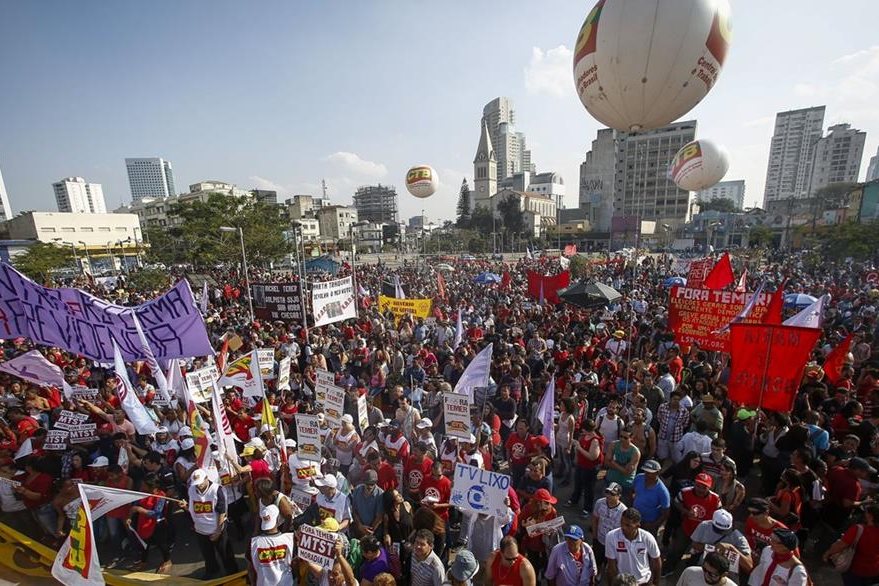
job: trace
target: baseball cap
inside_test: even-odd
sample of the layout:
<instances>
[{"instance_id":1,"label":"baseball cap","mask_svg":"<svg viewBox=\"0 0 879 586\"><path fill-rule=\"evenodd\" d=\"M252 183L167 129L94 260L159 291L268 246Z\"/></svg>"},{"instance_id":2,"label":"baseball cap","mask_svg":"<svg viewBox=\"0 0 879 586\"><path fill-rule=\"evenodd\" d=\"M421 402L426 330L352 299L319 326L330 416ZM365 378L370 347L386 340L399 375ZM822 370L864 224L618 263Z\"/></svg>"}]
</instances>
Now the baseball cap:
<instances>
[{"instance_id":1,"label":"baseball cap","mask_svg":"<svg viewBox=\"0 0 879 586\"><path fill-rule=\"evenodd\" d=\"M321 478L315 478L314 481L315 485L319 487L326 487L337 488L338 484L337 479L335 475L326 475Z\"/></svg>"},{"instance_id":2,"label":"baseball cap","mask_svg":"<svg viewBox=\"0 0 879 586\"><path fill-rule=\"evenodd\" d=\"M177 436L180 437L191 437L192 435L191 429L187 426L184 426L178 429Z\"/></svg>"},{"instance_id":3,"label":"baseball cap","mask_svg":"<svg viewBox=\"0 0 879 586\"><path fill-rule=\"evenodd\" d=\"M339 523L335 518L331 517L326 517L318 528L331 533L336 533L340 531L340 527Z\"/></svg>"},{"instance_id":4,"label":"baseball cap","mask_svg":"<svg viewBox=\"0 0 879 586\"><path fill-rule=\"evenodd\" d=\"M266 446L264 442L261 438L257 437L253 437L244 445L251 446L255 448L259 448L264 451Z\"/></svg>"},{"instance_id":5,"label":"baseball cap","mask_svg":"<svg viewBox=\"0 0 879 586\"><path fill-rule=\"evenodd\" d=\"M570 525L564 533L565 538L584 540L584 531L580 526L576 525Z\"/></svg>"},{"instance_id":6,"label":"baseball cap","mask_svg":"<svg viewBox=\"0 0 879 586\"><path fill-rule=\"evenodd\" d=\"M269 530L274 528L277 526L277 522L279 515L279 509L274 503L260 509L261 529L264 530Z\"/></svg>"},{"instance_id":7,"label":"baseball cap","mask_svg":"<svg viewBox=\"0 0 879 586\"><path fill-rule=\"evenodd\" d=\"M157 428L156 434L160 434L164 433L165 434L169 433L168 428L165 426L161 426Z\"/></svg>"},{"instance_id":8,"label":"baseball cap","mask_svg":"<svg viewBox=\"0 0 879 586\"><path fill-rule=\"evenodd\" d=\"M288 438L284 440L284 444L285 448L296 448L297 444L296 440L289 438Z\"/></svg>"},{"instance_id":9,"label":"baseball cap","mask_svg":"<svg viewBox=\"0 0 879 586\"><path fill-rule=\"evenodd\" d=\"M364 483L368 485L376 485L378 480L378 476L376 470L367 470L364 476Z\"/></svg>"},{"instance_id":10,"label":"baseball cap","mask_svg":"<svg viewBox=\"0 0 879 586\"><path fill-rule=\"evenodd\" d=\"M432 423L430 419L426 418L422 418L416 423L415 427L419 429L424 429L432 427Z\"/></svg>"},{"instance_id":11,"label":"baseball cap","mask_svg":"<svg viewBox=\"0 0 879 586\"><path fill-rule=\"evenodd\" d=\"M711 476L704 472L696 475L696 477L694 481L696 484L700 484L710 489L713 485L713 480Z\"/></svg>"},{"instance_id":12,"label":"baseball cap","mask_svg":"<svg viewBox=\"0 0 879 586\"><path fill-rule=\"evenodd\" d=\"M88 466L93 467L105 467L109 465L109 461L107 457L99 456Z\"/></svg>"},{"instance_id":13,"label":"baseball cap","mask_svg":"<svg viewBox=\"0 0 879 586\"><path fill-rule=\"evenodd\" d=\"M744 408L742 408L737 411L736 418L743 421L754 417L758 414L756 411L752 411Z\"/></svg>"},{"instance_id":14,"label":"baseball cap","mask_svg":"<svg viewBox=\"0 0 879 586\"><path fill-rule=\"evenodd\" d=\"M457 554L453 562L448 571L448 575L457 581L467 581L474 577L479 571L480 566L476 560L474 555L469 549L462 549Z\"/></svg>"},{"instance_id":15,"label":"baseball cap","mask_svg":"<svg viewBox=\"0 0 879 586\"><path fill-rule=\"evenodd\" d=\"M194 485L199 485L203 483L207 478L207 474L204 470L199 468L194 471L193 472L190 477L190 483Z\"/></svg>"},{"instance_id":16,"label":"baseball cap","mask_svg":"<svg viewBox=\"0 0 879 586\"><path fill-rule=\"evenodd\" d=\"M605 489L605 494L621 495L622 491L621 485L615 482L610 482Z\"/></svg>"},{"instance_id":17,"label":"baseball cap","mask_svg":"<svg viewBox=\"0 0 879 586\"><path fill-rule=\"evenodd\" d=\"M646 473L657 473L661 471L661 465L657 461L653 460L648 460L642 465L642 470Z\"/></svg>"},{"instance_id":18,"label":"baseball cap","mask_svg":"<svg viewBox=\"0 0 879 586\"><path fill-rule=\"evenodd\" d=\"M783 545L789 550L795 550L798 546L798 539L796 533L786 528L776 528L773 532L773 534L780 542Z\"/></svg>"},{"instance_id":19,"label":"baseball cap","mask_svg":"<svg viewBox=\"0 0 879 586\"><path fill-rule=\"evenodd\" d=\"M864 470L871 474L876 474L876 469L869 464L867 460L859 457L853 457L849 462L849 468L855 470Z\"/></svg>"},{"instance_id":20,"label":"baseball cap","mask_svg":"<svg viewBox=\"0 0 879 586\"><path fill-rule=\"evenodd\" d=\"M349 424L353 424L353 417L349 414L344 414L341 418L341 422Z\"/></svg>"},{"instance_id":21,"label":"baseball cap","mask_svg":"<svg viewBox=\"0 0 879 586\"><path fill-rule=\"evenodd\" d=\"M180 444L182 450L186 450L189 449L194 448L195 444L194 440L190 437L187 437L182 440Z\"/></svg>"},{"instance_id":22,"label":"baseball cap","mask_svg":"<svg viewBox=\"0 0 879 586\"><path fill-rule=\"evenodd\" d=\"M546 488L543 488L536 490L532 497L536 500L547 502L551 504L557 503L557 499L551 495L551 493Z\"/></svg>"},{"instance_id":23,"label":"baseball cap","mask_svg":"<svg viewBox=\"0 0 879 586\"><path fill-rule=\"evenodd\" d=\"M715 529L722 531L727 531L733 527L733 518L731 513L724 509L720 509L715 511L712 518L712 524Z\"/></svg>"}]
</instances>

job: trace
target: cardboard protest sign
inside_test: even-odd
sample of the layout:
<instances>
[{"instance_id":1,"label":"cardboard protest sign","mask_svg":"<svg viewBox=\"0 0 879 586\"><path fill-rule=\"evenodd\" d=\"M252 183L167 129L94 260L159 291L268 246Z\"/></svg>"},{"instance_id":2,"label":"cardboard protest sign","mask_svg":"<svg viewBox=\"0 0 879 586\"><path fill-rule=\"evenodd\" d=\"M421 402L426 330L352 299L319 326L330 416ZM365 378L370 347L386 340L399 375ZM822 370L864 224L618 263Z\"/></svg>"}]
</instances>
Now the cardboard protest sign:
<instances>
[{"instance_id":1,"label":"cardboard protest sign","mask_svg":"<svg viewBox=\"0 0 879 586\"><path fill-rule=\"evenodd\" d=\"M358 397L357 401L358 417L358 422L361 432L366 429L369 425L368 418L368 411L367 400L365 395Z\"/></svg>"},{"instance_id":2,"label":"cardboard protest sign","mask_svg":"<svg viewBox=\"0 0 879 586\"><path fill-rule=\"evenodd\" d=\"M472 466L459 463L455 467L450 503L462 509L497 517L504 517L507 512L506 500L511 481L510 476L489 471Z\"/></svg>"},{"instance_id":3,"label":"cardboard protest sign","mask_svg":"<svg viewBox=\"0 0 879 586\"><path fill-rule=\"evenodd\" d=\"M428 298L418 299L420 298L397 298L381 295L379 298L379 310L383 313L389 310L394 314L395 318L399 318L408 314L418 318L426 318L431 315L432 305L432 299Z\"/></svg>"},{"instance_id":4,"label":"cardboard protest sign","mask_svg":"<svg viewBox=\"0 0 879 586\"><path fill-rule=\"evenodd\" d=\"M319 425L317 416L304 414L296 414L295 417L297 432L298 444L298 455L300 459L320 462L321 458L321 439L319 429Z\"/></svg>"},{"instance_id":5,"label":"cardboard protest sign","mask_svg":"<svg viewBox=\"0 0 879 586\"><path fill-rule=\"evenodd\" d=\"M270 380L274 379L274 351L270 348L266 349L257 349L256 351L258 363L263 380Z\"/></svg>"},{"instance_id":6,"label":"cardboard protest sign","mask_svg":"<svg viewBox=\"0 0 879 586\"><path fill-rule=\"evenodd\" d=\"M327 421L332 428L341 426L341 418L344 413L344 406L345 390L334 385L326 388L326 394L323 406Z\"/></svg>"},{"instance_id":7,"label":"cardboard protest sign","mask_svg":"<svg viewBox=\"0 0 879 586\"><path fill-rule=\"evenodd\" d=\"M253 301L254 313L257 319L269 321L294 321L301 322L303 318L300 289L298 281L288 283L251 283L251 297Z\"/></svg>"},{"instance_id":8,"label":"cardboard protest sign","mask_svg":"<svg viewBox=\"0 0 879 586\"><path fill-rule=\"evenodd\" d=\"M96 434L96 424L83 424L72 428L68 431L68 442L71 444L87 443L99 440Z\"/></svg>"},{"instance_id":9,"label":"cardboard protest sign","mask_svg":"<svg viewBox=\"0 0 879 586\"><path fill-rule=\"evenodd\" d=\"M290 494L290 498L300 509L305 510L311 505L313 498L312 494L296 486L292 486Z\"/></svg>"},{"instance_id":10,"label":"cardboard protest sign","mask_svg":"<svg viewBox=\"0 0 879 586\"><path fill-rule=\"evenodd\" d=\"M337 537L336 535L308 525L302 525L299 531L299 535L297 543L298 558L314 563L325 568L331 568L335 560L335 546Z\"/></svg>"},{"instance_id":11,"label":"cardboard protest sign","mask_svg":"<svg viewBox=\"0 0 879 586\"><path fill-rule=\"evenodd\" d=\"M468 395L449 393L443 393L443 399L445 430L446 436L468 439L471 433L470 428L470 407Z\"/></svg>"},{"instance_id":12,"label":"cardboard protest sign","mask_svg":"<svg viewBox=\"0 0 879 586\"><path fill-rule=\"evenodd\" d=\"M198 403L204 402L210 400L213 390L213 385L218 377L218 372L215 365L210 365L200 369L186 374L186 382L193 400Z\"/></svg>"},{"instance_id":13,"label":"cardboard protest sign","mask_svg":"<svg viewBox=\"0 0 879 586\"><path fill-rule=\"evenodd\" d=\"M681 344L697 343L702 350L729 352L729 332L720 332L741 313L753 294L683 287L673 287L670 293L669 306L669 327L674 331L676 340ZM752 311L742 323L761 323L773 295L769 293L760 293Z\"/></svg>"},{"instance_id":14,"label":"cardboard protest sign","mask_svg":"<svg viewBox=\"0 0 879 586\"><path fill-rule=\"evenodd\" d=\"M53 429L64 430L69 430L82 424L89 420L89 416L85 414L66 410L62 410L53 426Z\"/></svg>"},{"instance_id":15,"label":"cardboard protest sign","mask_svg":"<svg viewBox=\"0 0 879 586\"><path fill-rule=\"evenodd\" d=\"M292 359L288 356L283 358L279 362L279 371L277 385L277 391L288 391L291 389L290 384L290 372Z\"/></svg>"},{"instance_id":16,"label":"cardboard protest sign","mask_svg":"<svg viewBox=\"0 0 879 586\"><path fill-rule=\"evenodd\" d=\"M43 450L56 451L63 451L67 449L67 443L68 431L60 429L53 429L48 431L46 438L43 445Z\"/></svg>"}]
</instances>

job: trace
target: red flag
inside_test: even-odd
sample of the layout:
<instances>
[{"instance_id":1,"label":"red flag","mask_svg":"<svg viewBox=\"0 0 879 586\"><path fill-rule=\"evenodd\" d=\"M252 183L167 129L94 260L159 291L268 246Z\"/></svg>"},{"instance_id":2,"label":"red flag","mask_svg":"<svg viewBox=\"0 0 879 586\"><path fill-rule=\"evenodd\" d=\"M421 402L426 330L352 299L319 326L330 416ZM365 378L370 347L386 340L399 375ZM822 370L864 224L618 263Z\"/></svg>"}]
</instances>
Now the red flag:
<instances>
[{"instance_id":1,"label":"red flag","mask_svg":"<svg viewBox=\"0 0 879 586\"><path fill-rule=\"evenodd\" d=\"M441 272L437 272L437 283L438 295L440 299L446 299L446 292L445 287L444 278Z\"/></svg>"},{"instance_id":2,"label":"red flag","mask_svg":"<svg viewBox=\"0 0 879 586\"><path fill-rule=\"evenodd\" d=\"M770 410L785 412L791 409L802 379L803 369L821 333L820 329L777 325L736 323L730 327L731 365L728 389L728 395L731 401L751 407L760 407Z\"/></svg>"},{"instance_id":3,"label":"red flag","mask_svg":"<svg viewBox=\"0 0 879 586\"><path fill-rule=\"evenodd\" d=\"M221 349L217 357L216 363L217 369L219 373L223 373L225 370L228 357L229 345L229 341L227 337L223 342Z\"/></svg>"},{"instance_id":4,"label":"red flag","mask_svg":"<svg viewBox=\"0 0 879 586\"><path fill-rule=\"evenodd\" d=\"M703 282L706 276L710 271L713 264L711 258L705 258L703 259L695 260L690 263L687 279L688 287L697 289L704 288Z\"/></svg>"},{"instance_id":5,"label":"red flag","mask_svg":"<svg viewBox=\"0 0 879 586\"><path fill-rule=\"evenodd\" d=\"M570 284L570 272L568 271L553 276L542 275L533 271L528 271L527 275L528 283L528 293L531 298L536 299L541 299L541 290L543 299L551 303L556 304L561 302L557 294L557 291L566 287Z\"/></svg>"},{"instance_id":6,"label":"red flag","mask_svg":"<svg viewBox=\"0 0 879 586\"><path fill-rule=\"evenodd\" d=\"M784 289L788 278L785 278L772 296L766 312L764 315L762 323L769 325L778 325L783 323Z\"/></svg>"},{"instance_id":7,"label":"red flag","mask_svg":"<svg viewBox=\"0 0 879 586\"><path fill-rule=\"evenodd\" d=\"M576 255L577 253L577 248L575 244L570 244L565 246L564 251L564 256L570 257Z\"/></svg>"},{"instance_id":8,"label":"red flag","mask_svg":"<svg viewBox=\"0 0 879 586\"><path fill-rule=\"evenodd\" d=\"M738 283L735 290L736 293L747 293L747 278L748 272L746 268L742 274Z\"/></svg>"},{"instance_id":9,"label":"red flag","mask_svg":"<svg viewBox=\"0 0 879 586\"><path fill-rule=\"evenodd\" d=\"M728 253L725 253L715 265L709 274L705 278L702 285L703 288L710 289L720 290L735 282L734 275Z\"/></svg>"},{"instance_id":10,"label":"red flag","mask_svg":"<svg viewBox=\"0 0 879 586\"><path fill-rule=\"evenodd\" d=\"M850 351L851 344L853 339L853 334L849 334L841 343L831 350L827 356L823 365L823 369L827 378L830 383L835 385L841 377L841 370L845 363L847 355Z\"/></svg>"},{"instance_id":11,"label":"red flag","mask_svg":"<svg viewBox=\"0 0 879 586\"><path fill-rule=\"evenodd\" d=\"M509 271L505 270L503 274L500 288L503 290L509 288L511 284L511 276Z\"/></svg>"}]
</instances>

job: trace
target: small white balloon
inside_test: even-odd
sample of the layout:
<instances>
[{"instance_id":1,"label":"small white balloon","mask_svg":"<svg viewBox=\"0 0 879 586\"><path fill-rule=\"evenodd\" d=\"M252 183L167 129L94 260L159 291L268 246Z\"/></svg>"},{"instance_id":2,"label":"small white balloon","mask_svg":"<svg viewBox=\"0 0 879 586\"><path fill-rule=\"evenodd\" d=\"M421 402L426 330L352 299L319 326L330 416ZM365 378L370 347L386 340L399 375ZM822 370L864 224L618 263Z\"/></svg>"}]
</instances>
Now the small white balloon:
<instances>
[{"instance_id":1,"label":"small white balloon","mask_svg":"<svg viewBox=\"0 0 879 586\"><path fill-rule=\"evenodd\" d=\"M713 186L723 179L729 167L729 157L726 149L708 140L700 139L686 144L678 151L670 164L668 174L679 188L690 191L699 191Z\"/></svg>"},{"instance_id":2,"label":"small white balloon","mask_svg":"<svg viewBox=\"0 0 879 586\"><path fill-rule=\"evenodd\" d=\"M409 193L418 198L428 198L436 192L438 185L438 176L435 170L429 165L418 165L409 169L406 178L406 186Z\"/></svg>"}]
</instances>

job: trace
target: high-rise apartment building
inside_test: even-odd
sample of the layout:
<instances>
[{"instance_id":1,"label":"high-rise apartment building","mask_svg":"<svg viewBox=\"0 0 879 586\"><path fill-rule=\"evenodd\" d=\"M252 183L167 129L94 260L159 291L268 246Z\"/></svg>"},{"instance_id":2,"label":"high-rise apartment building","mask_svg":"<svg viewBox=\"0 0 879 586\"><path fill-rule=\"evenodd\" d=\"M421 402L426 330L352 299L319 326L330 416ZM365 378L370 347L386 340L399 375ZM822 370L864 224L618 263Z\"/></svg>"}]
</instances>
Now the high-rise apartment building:
<instances>
[{"instance_id":1,"label":"high-rise apartment building","mask_svg":"<svg viewBox=\"0 0 879 586\"><path fill-rule=\"evenodd\" d=\"M838 124L828 128L827 135L819 139L816 144L810 189L810 195L814 198L820 189L834 183L852 183L857 182L866 138L866 132L852 129L849 124Z\"/></svg>"},{"instance_id":2,"label":"high-rise apartment building","mask_svg":"<svg viewBox=\"0 0 879 586\"><path fill-rule=\"evenodd\" d=\"M879 149L877 149L877 154L870 158L865 180L867 182L879 179ZM0 188L2 188L2 181L0 181Z\"/></svg>"},{"instance_id":3,"label":"high-rise apartment building","mask_svg":"<svg viewBox=\"0 0 879 586\"><path fill-rule=\"evenodd\" d=\"M378 184L358 187L353 197L354 206L357 210L359 221L367 221L377 223L396 223L398 211L398 197L395 187L391 186Z\"/></svg>"},{"instance_id":4,"label":"high-rise apartment building","mask_svg":"<svg viewBox=\"0 0 879 586\"><path fill-rule=\"evenodd\" d=\"M13 216L9 201L8 196L2 174L2 170L0 170L0 221L6 221L12 219Z\"/></svg>"},{"instance_id":5,"label":"high-rise apartment building","mask_svg":"<svg viewBox=\"0 0 879 586\"><path fill-rule=\"evenodd\" d=\"M512 102L508 97L498 97L484 106L482 121L487 125L492 145L496 152L498 178L503 179L521 171L535 172L535 167L531 161L531 153L527 148L525 134L515 131L515 113Z\"/></svg>"},{"instance_id":6,"label":"high-rise apartment building","mask_svg":"<svg viewBox=\"0 0 879 586\"><path fill-rule=\"evenodd\" d=\"M579 206L585 212L585 216L594 230L601 232L609 232L614 211L614 182L616 163L616 132L608 127L598 130L596 139L592 141L591 150L587 152L585 161L580 165Z\"/></svg>"},{"instance_id":7,"label":"high-rise apartment building","mask_svg":"<svg viewBox=\"0 0 879 586\"><path fill-rule=\"evenodd\" d=\"M696 198L698 202L703 203L721 199L732 200L738 210L743 210L745 193L745 180L730 180L728 181L722 181L711 187L697 192Z\"/></svg>"},{"instance_id":8,"label":"high-rise apartment building","mask_svg":"<svg viewBox=\"0 0 879 586\"><path fill-rule=\"evenodd\" d=\"M81 177L68 177L52 184L57 206L59 212L80 213L106 213L106 207L101 184L87 182Z\"/></svg>"},{"instance_id":9,"label":"high-rise apartment building","mask_svg":"<svg viewBox=\"0 0 879 586\"><path fill-rule=\"evenodd\" d=\"M173 171L170 161L160 158L125 158L132 199L135 202L145 197L159 198L176 196L176 191Z\"/></svg>"},{"instance_id":10,"label":"high-rise apartment building","mask_svg":"<svg viewBox=\"0 0 879 586\"><path fill-rule=\"evenodd\" d=\"M764 195L764 208L770 212L786 211L794 199L809 198L816 144L822 136L825 106L819 106L810 108L780 112L776 117L774 132L771 142Z\"/></svg>"}]
</instances>

